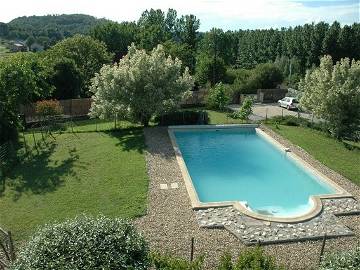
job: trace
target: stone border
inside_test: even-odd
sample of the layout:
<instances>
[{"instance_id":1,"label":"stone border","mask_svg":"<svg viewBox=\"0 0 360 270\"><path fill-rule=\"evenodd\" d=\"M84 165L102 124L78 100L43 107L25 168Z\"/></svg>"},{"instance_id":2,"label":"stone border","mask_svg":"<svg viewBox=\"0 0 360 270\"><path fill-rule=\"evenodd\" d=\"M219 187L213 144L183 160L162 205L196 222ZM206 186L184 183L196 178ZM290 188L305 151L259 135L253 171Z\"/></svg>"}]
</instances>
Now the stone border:
<instances>
[{"instance_id":1,"label":"stone border","mask_svg":"<svg viewBox=\"0 0 360 270\"><path fill-rule=\"evenodd\" d=\"M321 199L348 198L353 196L329 178L320 172L303 160L297 155L291 152L281 144L264 131L259 128L259 125L253 124L234 124L230 125L200 125L178 126L169 126L168 131L169 137L173 147L177 161L179 165L191 203L193 210L200 209L223 207L227 207L232 206L244 214L253 218L263 220L282 223L295 223L308 220L320 214L323 208ZM176 140L174 133L175 130L193 130L216 129L227 129L230 128L255 128L256 133L268 142L274 146L280 151L285 151L290 158L305 170L316 176L321 181L327 184L335 190L336 194L313 195L309 197L312 208L305 214L293 217L273 217L264 215L251 211L244 202L236 201L213 202L209 203L202 203L199 199L181 152Z\"/></svg>"}]
</instances>

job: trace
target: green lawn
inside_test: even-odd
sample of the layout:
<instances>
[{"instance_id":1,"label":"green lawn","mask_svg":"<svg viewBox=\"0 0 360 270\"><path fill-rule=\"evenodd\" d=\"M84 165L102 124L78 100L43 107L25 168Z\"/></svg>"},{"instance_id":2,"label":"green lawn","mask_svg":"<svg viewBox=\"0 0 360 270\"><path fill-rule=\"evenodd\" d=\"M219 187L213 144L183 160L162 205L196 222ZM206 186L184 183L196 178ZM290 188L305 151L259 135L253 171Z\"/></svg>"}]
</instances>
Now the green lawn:
<instances>
[{"instance_id":1,"label":"green lawn","mask_svg":"<svg viewBox=\"0 0 360 270\"><path fill-rule=\"evenodd\" d=\"M356 147L356 144L353 144L354 148L350 149L344 143L327 136L323 133L309 128L294 126L288 126L280 125L278 129L273 125L269 125L272 129L293 143L300 146L315 158L330 168L336 171L360 186L360 148Z\"/></svg>"},{"instance_id":2,"label":"green lawn","mask_svg":"<svg viewBox=\"0 0 360 270\"><path fill-rule=\"evenodd\" d=\"M146 172L144 155L143 151L145 146L142 128L135 127L116 131L54 134L55 139L50 137L46 138L47 146L43 142L38 151L34 150L32 158L27 158L13 169L11 174L5 181L5 190L0 195L0 222L1 226L12 231L16 240L26 239L36 227L48 222L65 220L81 213L86 213L94 215L101 213L108 216L131 218L145 214L146 207L148 179ZM28 147L33 145L33 138L31 133L25 135ZM41 141L41 135L37 132L36 140ZM84 123L83 128L87 127Z\"/></svg>"}]
</instances>

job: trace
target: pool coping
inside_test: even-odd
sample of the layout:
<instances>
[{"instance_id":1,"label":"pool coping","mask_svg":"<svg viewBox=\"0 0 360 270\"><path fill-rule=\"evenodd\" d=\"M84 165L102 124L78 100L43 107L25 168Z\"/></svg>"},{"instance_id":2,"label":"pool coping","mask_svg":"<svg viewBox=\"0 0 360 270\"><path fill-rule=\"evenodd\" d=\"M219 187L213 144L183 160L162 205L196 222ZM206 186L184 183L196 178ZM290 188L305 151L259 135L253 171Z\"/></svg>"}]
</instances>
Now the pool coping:
<instances>
[{"instance_id":1,"label":"pool coping","mask_svg":"<svg viewBox=\"0 0 360 270\"><path fill-rule=\"evenodd\" d=\"M253 218L265 221L287 223L293 223L306 221L313 218L321 213L323 207L321 199L346 198L354 198L351 194L341 187L335 182L312 166L280 143L260 128L259 124L231 124L227 125L194 125L168 126L168 134L173 147L178 164L180 168L189 197L190 197L191 205L194 210L201 209L232 206L244 214ZM205 203L201 202L199 199L181 152L173 132L176 130L188 130L219 129L226 129L229 128L255 128L256 133L271 144L280 150L285 152L288 156L300 166L311 173L334 189L337 193L333 194L311 195L309 198L313 207L306 213L302 215L291 217L273 217L252 211L239 201L229 201Z\"/></svg>"}]
</instances>

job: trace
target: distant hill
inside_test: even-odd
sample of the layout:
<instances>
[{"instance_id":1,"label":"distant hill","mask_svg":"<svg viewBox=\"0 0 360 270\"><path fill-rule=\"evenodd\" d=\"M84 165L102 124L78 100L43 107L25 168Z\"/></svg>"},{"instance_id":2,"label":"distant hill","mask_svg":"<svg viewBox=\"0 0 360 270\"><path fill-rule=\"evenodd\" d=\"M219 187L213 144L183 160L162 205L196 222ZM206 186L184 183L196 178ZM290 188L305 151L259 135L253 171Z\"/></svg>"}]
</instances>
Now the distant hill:
<instances>
[{"instance_id":1,"label":"distant hill","mask_svg":"<svg viewBox=\"0 0 360 270\"><path fill-rule=\"evenodd\" d=\"M92 16L80 14L72 14L70 15L55 15L19 17L7 23L0 23L0 37L6 39L21 40L31 44L37 43L45 47L48 47L54 44L58 41L64 38L72 36L75 34L87 34L92 27L99 23L106 21L105 19L98 19Z\"/></svg>"}]
</instances>

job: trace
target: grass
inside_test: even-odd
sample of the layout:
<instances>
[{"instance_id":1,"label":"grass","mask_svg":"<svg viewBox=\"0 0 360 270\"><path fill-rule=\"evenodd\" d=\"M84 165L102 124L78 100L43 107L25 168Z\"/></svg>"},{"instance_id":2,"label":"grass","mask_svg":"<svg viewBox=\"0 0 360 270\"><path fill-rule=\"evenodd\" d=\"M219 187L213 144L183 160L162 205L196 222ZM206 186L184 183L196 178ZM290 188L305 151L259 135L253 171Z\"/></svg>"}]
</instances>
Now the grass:
<instances>
[{"instance_id":1,"label":"grass","mask_svg":"<svg viewBox=\"0 0 360 270\"><path fill-rule=\"evenodd\" d=\"M145 161L143 151L145 147L142 127L125 121L117 122L116 127L121 129L116 131L114 121L94 119L64 124L61 132L56 132L46 137L44 142L41 133L35 130L21 134L20 141L25 143L31 153L16 166L5 180L5 188L0 193L0 226L12 231L16 241L22 241L28 238L37 227L49 222L62 221L80 214L85 213L93 215L102 214L113 217L133 218L144 214L146 209L148 178L146 174ZM226 113L207 110L211 124L218 124L241 123L242 121L229 118ZM24 155L25 148L21 148L18 155Z\"/></svg>"},{"instance_id":2,"label":"grass","mask_svg":"<svg viewBox=\"0 0 360 270\"><path fill-rule=\"evenodd\" d=\"M352 147L348 147L349 143L339 141L328 136L322 132L309 128L297 126L291 126L279 125L277 129L274 125L269 125L269 127L293 143L299 146L305 150L315 158L330 168L357 184L360 185L360 163L360 149L355 142Z\"/></svg>"},{"instance_id":3,"label":"grass","mask_svg":"<svg viewBox=\"0 0 360 270\"><path fill-rule=\"evenodd\" d=\"M11 174L5 179L5 189L0 195L0 214L1 226L12 231L16 240L24 240L40 225L55 221L62 221L82 213L93 215L101 213L107 216L114 217L133 218L144 214L146 209L148 178L146 174L144 155L143 151L145 147L142 129L134 127L116 131L71 133L57 134L46 139L47 144L42 143L38 150L33 149L32 156L26 158L12 170ZM25 137L28 147L34 146L32 133L27 133ZM35 133L35 139L41 142L41 133ZM85 131L88 128L84 122L82 127Z\"/></svg>"}]
</instances>

